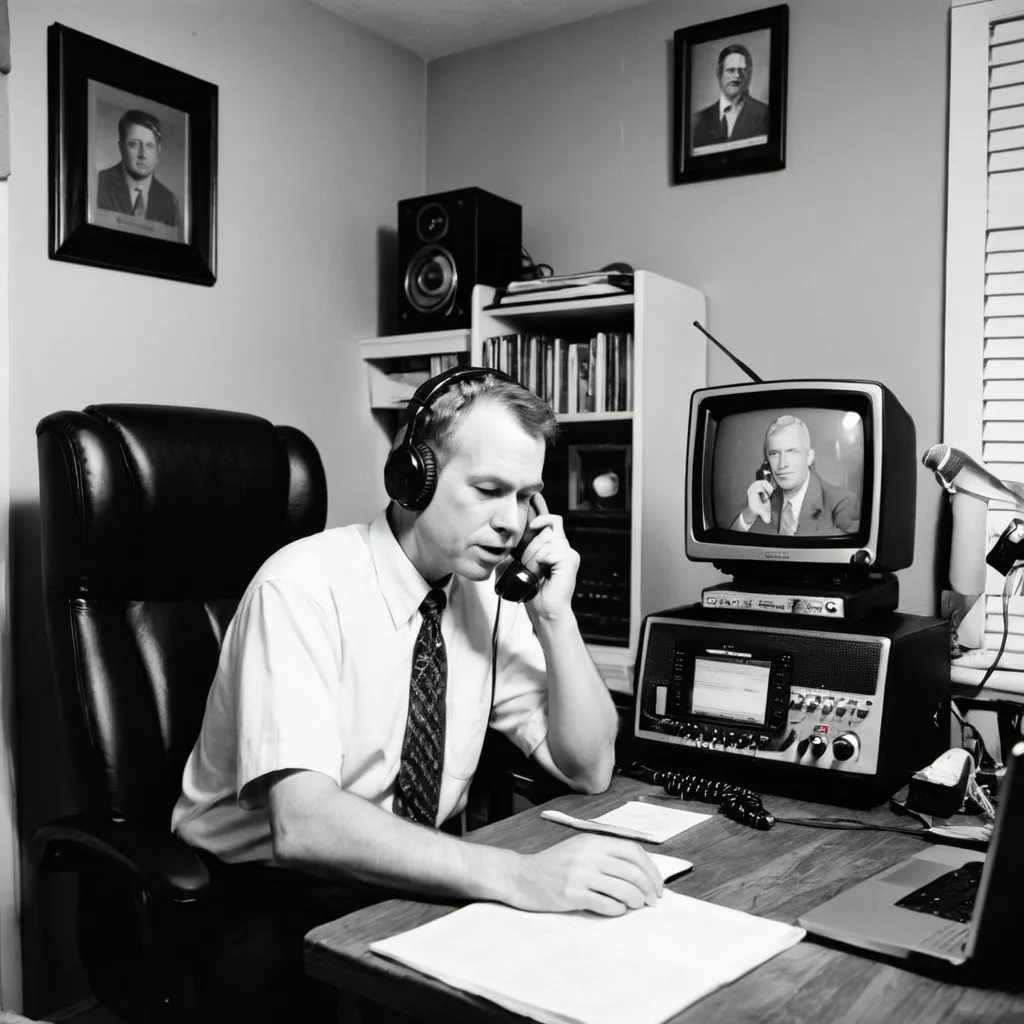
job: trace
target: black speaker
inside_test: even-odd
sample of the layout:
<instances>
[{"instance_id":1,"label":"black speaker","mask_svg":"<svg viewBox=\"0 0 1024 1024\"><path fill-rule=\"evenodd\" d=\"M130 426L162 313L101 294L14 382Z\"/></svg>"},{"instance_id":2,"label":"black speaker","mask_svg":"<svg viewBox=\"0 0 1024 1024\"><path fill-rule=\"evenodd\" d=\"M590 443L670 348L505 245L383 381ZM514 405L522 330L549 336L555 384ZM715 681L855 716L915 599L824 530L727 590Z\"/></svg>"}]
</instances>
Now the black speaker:
<instances>
[{"instance_id":1,"label":"black speaker","mask_svg":"<svg viewBox=\"0 0 1024 1024\"><path fill-rule=\"evenodd\" d=\"M471 291L477 282L499 287L518 277L521 266L522 206L476 187L406 199L398 202L398 333L466 328L471 324Z\"/></svg>"}]
</instances>

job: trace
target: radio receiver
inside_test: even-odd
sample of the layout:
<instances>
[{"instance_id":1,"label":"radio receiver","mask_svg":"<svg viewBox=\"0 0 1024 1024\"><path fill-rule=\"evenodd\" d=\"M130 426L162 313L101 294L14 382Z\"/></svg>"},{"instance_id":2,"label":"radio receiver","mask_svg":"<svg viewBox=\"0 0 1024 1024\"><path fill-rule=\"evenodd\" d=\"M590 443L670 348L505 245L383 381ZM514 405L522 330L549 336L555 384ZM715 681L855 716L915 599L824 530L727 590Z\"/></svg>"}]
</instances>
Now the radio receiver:
<instances>
[{"instance_id":1,"label":"radio receiver","mask_svg":"<svg viewBox=\"0 0 1024 1024\"><path fill-rule=\"evenodd\" d=\"M636 673L634 732L643 759L668 769L718 777L757 788L829 802L871 806L885 800L949 746L949 629L944 620L893 613L852 623L794 625L793 617L735 613L727 620L696 606L650 615L643 622Z\"/></svg>"}]
</instances>

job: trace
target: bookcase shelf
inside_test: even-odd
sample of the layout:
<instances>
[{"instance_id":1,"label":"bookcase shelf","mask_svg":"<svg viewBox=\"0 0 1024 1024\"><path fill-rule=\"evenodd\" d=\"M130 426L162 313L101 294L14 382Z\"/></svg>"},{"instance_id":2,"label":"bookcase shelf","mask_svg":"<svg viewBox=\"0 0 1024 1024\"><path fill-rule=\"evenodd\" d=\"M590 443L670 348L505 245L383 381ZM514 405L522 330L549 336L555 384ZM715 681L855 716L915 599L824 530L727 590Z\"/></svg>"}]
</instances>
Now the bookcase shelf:
<instances>
[{"instance_id":1,"label":"bookcase shelf","mask_svg":"<svg viewBox=\"0 0 1024 1024\"><path fill-rule=\"evenodd\" d=\"M429 376L431 357L457 358L461 363L469 364L470 330L457 330L425 332L372 338L359 341L360 353L366 366L370 408L376 412L403 412L415 389L415 382L423 374L423 370L410 380L406 379L409 366L423 367Z\"/></svg>"}]
</instances>

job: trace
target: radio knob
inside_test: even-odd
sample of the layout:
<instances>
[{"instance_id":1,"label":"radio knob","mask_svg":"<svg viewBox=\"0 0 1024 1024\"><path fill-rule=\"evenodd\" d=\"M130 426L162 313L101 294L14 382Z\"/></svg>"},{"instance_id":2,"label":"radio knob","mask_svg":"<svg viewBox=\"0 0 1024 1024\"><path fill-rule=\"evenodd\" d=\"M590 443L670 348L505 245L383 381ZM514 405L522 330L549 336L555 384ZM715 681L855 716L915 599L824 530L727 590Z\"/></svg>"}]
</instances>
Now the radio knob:
<instances>
[{"instance_id":1,"label":"radio knob","mask_svg":"<svg viewBox=\"0 0 1024 1024\"><path fill-rule=\"evenodd\" d=\"M854 760L859 753L860 743L859 737L854 733L845 733L836 738L833 742L832 746L835 759L841 761Z\"/></svg>"},{"instance_id":2,"label":"radio knob","mask_svg":"<svg viewBox=\"0 0 1024 1024\"><path fill-rule=\"evenodd\" d=\"M810 737L809 748L811 755L815 758L819 758L824 754L828 744L824 737L819 734Z\"/></svg>"}]
</instances>

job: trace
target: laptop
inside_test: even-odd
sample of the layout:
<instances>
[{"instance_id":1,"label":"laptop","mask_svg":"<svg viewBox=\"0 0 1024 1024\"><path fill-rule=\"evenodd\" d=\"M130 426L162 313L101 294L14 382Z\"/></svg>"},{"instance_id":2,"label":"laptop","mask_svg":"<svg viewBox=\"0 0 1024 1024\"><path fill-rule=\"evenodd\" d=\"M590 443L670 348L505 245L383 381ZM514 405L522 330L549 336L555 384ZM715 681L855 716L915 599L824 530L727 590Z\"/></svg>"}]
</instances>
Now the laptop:
<instances>
[{"instance_id":1,"label":"laptop","mask_svg":"<svg viewBox=\"0 0 1024 1024\"><path fill-rule=\"evenodd\" d=\"M856 885L798 918L798 924L809 933L846 945L906 959L986 975L993 969L997 975L1002 961L1010 959L1019 965L1024 897L1024 742L1018 742L1011 750L1000 791L996 820L987 852L940 845L929 846L904 861Z\"/></svg>"}]
</instances>

